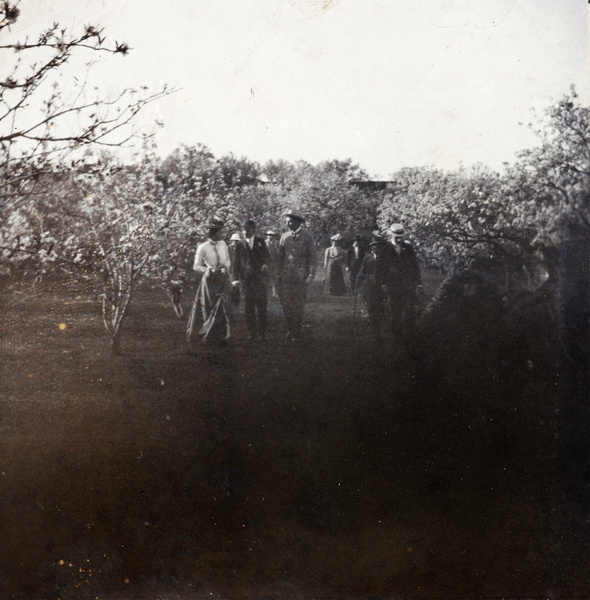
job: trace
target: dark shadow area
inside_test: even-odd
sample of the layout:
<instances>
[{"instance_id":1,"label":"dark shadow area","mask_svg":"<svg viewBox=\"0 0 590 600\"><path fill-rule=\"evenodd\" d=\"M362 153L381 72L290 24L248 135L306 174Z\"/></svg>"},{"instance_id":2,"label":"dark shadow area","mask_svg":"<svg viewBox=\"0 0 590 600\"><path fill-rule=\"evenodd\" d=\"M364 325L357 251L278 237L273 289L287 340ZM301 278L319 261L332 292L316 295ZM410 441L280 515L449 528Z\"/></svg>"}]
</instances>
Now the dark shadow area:
<instances>
[{"instance_id":1,"label":"dark shadow area","mask_svg":"<svg viewBox=\"0 0 590 600\"><path fill-rule=\"evenodd\" d=\"M418 332L404 344L390 337L373 341L361 310L353 327L353 297L324 297L315 289L306 310L307 337L298 345L285 346L279 305L271 303L267 346L247 344L242 312L236 314L235 339L228 349L184 343L185 322L177 319L163 295L145 289L124 323L122 356L111 358L97 307L79 288L55 287L38 296L3 296L0 429L0 596L10 598L391 598L587 597L590 592L586 565L590 564L587 500L587 371L567 372L559 340L568 348L551 296L519 296L519 304L509 305L490 288L470 280L456 285L480 285L481 302L472 299L462 307L451 291L428 314Z\"/></svg>"}]
</instances>

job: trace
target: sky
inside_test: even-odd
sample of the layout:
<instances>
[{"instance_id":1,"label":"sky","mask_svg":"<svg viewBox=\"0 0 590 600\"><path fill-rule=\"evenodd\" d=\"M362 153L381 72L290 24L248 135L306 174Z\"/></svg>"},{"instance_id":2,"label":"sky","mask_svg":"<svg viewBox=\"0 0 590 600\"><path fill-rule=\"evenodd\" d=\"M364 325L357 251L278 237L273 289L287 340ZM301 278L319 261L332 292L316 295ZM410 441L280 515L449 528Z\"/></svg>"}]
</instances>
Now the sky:
<instances>
[{"instance_id":1,"label":"sky","mask_svg":"<svg viewBox=\"0 0 590 600\"><path fill-rule=\"evenodd\" d=\"M11 31L18 38L34 34L56 21L76 32L88 23L104 26L107 39L127 42L132 49L127 57L109 57L92 68L94 82L107 94L128 86L146 86L155 90L166 83L178 91L146 108L141 120L147 128L158 118L165 124L157 135L158 149L165 156L181 144L205 144L217 157L229 153L263 163L268 160L305 160L314 164L324 160L351 159L375 178L385 178L403 167L428 165L448 170L481 162L499 170L503 162L513 162L517 151L535 145L536 138L524 124L533 120L532 109L540 111L559 100L574 83L583 103L590 104L589 52L589 4L581 0L165 0L20 0L21 16Z\"/></svg>"}]
</instances>

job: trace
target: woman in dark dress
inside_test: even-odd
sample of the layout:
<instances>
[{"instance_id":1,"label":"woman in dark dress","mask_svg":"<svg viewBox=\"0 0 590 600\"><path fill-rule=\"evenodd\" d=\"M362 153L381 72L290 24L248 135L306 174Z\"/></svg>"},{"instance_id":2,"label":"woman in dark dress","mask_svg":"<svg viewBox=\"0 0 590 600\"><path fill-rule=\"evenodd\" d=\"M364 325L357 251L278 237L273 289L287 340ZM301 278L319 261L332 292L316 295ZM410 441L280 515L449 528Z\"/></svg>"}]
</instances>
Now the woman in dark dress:
<instances>
[{"instance_id":1,"label":"woman in dark dress","mask_svg":"<svg viewBox=\"0 0 590 600\"><path fill-rule=\"evenodd\" d=\"M331 246L326 249L324 261L325 276L324 291L328 295L340 296L346 294L346 287L344 277L344 269L346 261L346 253L341 245L342 237L339 233L331 237Z\"/></svg>"}]
</instances>

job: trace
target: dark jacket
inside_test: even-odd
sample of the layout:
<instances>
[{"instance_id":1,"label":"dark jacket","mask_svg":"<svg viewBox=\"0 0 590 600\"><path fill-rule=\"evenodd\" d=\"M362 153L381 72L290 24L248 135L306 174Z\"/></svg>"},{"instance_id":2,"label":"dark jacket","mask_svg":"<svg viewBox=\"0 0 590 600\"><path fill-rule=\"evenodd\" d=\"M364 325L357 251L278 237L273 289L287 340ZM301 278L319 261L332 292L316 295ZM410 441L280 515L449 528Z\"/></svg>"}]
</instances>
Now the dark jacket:
<instances>
[{"instance_id":1,"label":"dark jacket","mask_svg":"<svg viewBox=\"0 0 590 600\"><path fill-rule=\"evenodd\" d=\"M392 275L391 270L391 258L388 251L385 250L376 257L372 252L367 252L363 259L362 265L358 274L356 285L366 291L377 288L389 289Z\"/></svg>"},{"instance_id":2,"label":"dark jacket","mask_svg":"<svg viewBox=\"0 0 590 600\"><path fill-rule=\"evenodd\" d=\"M400 244L400 252L398 252L393 244L389 243L387 247L391 265L392 277L392 282L394 286L401 286L402 289L413 292L417 286L421 284L421 276L418 261L413 247L405 241Z\"/></svg>"},{"instance_id":3,"label":"dark jacket","mask_svg":"<svg viewBox=\"0 0 590 600\"><path fill-rule=\"evenodd\" d=\"M252 250L246 240L239 245L239 250L236 254L235 261L236 259L235 272L240 280L246 283L255 279L259 279L266 276L266 270L262 268L266 265L268 269L269 253L265 240L263 238L255 236Z\"/></svg>"},{"instance_id":4,"label":"dark jacket","mask_svg":"<svg viewBox=\"0 0 590 600\"><path fill-rule=\"evenodd\" d=\"M358 257L356 256L354 243L349 247L347 255L347 267L351 270L358 272L362 265L363 260L367 251L367 249L364 244L360 243L358 247Z\"/></svg>"}]
</instances>

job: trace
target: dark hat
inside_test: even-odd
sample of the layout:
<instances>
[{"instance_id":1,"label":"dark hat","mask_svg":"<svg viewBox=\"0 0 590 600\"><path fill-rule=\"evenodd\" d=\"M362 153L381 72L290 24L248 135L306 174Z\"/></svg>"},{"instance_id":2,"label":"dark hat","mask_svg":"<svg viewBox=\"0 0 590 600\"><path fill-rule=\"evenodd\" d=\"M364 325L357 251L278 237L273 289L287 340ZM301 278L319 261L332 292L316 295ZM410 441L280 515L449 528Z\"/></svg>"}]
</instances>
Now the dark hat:
<instances>
[{"instance_id":1,"label":"dark hat","mask_svg":"<svg viewBox=\"0 0 590 600\"><path fill-rule=\"evenodd\" d=\"M305 224L305 218L299 213L295 211L291 211L286 214L286 217L295 219L300 221Z\"/></svg>"},{"instance_id":2,"label":"dark hat","mask_svg":"<svg viewBox=\"0 0 590 600\"><path fill-rule=\"evenodd\" d=\"M380 235L373 234L372 238L369 245L371 246L380 245L384 245L387 243L385 239Z\"/></svg>"},{"instance_id":3,"label":"dark hat","mask_svg":"<svg viewBox=\"0 0 590 600\"><path fill-rule=\"evenodd\" d=\"M223 221L216 219L213 218L208 221L207 226L206 224L207 229L212 230L222 229L225 225Z\"/></svg>"}]
</instances>

